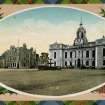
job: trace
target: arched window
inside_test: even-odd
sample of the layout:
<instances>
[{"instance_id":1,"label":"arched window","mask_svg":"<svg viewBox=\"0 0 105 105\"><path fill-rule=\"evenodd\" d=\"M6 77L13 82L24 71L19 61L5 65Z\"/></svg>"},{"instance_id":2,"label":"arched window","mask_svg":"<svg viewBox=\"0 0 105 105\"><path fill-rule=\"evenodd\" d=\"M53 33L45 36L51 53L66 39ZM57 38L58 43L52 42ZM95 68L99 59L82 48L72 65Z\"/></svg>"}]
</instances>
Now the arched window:
<instances>
[{"instance_id":1,"label":"arched window","mask_svg":"<svg viewBox=\"0 0 105 105\"><path fill-rule=\"evenodd\" d=\"M92 61L92 65L94 68L95 65L95 61Z\"/></svg>"},{"instance_id":2,"label":"arched window","mask_svg":"<svg viewBox=\"0 0 105 105\"><path fill-rule=\"evenodd\" d=\"M56 59L56 52L54 52L54 59Z\"/></svg>"},{"instance_id":3,"label":"arched window","mask_svg":"<svg viewBox=\"0 0 105 105\"><path fill-rule=\"evenodd\" d=\"M54 66L56 66L56 62L54 62Z\"/></svg>"},{"instance_id":4,"label":"arched window","mask_svg":"<svg viewBox=\"0 0 105 105\"><path fill-rule=\"evenodd\" d=\"M103 64L105 67L105 60L103 60Z\"/></svg>"},{"instance_id":5,"label":"arched window","mask_svg":"<svg viewBox=\"0 0 105 105\"><path fill-rule=\"evenodd\" d=\"M86 53L86 57L89 58L89 51L87 49Z\"/></svg>"},{"instance_id":6,"label":"arched window","mask_svg":"<svg viewBox=\"0 0 105 105\"><path fill-rule=\"evenodd\" d=\"M70 66L72 66L72 62L70 60Z\"/></svg>"},{"instance_id":7,"label":"arched window","mask_svg":"<svg viewBox=\"0 0 105 105\"><path fill-rule=\"evenodd\" d=\"M70 58L72 58L72 52L70 52Z\"/></svg>"},{"instance_id":8,"label":"arched window","mask_svg":"<svg viewBox=\"0 0 105 105\"><path fill-rule=\"evenodd\" d=\"M103 56L105 56L105 48L103 48Z\"/></svg>"},{"instance_id":9,"label":"arched window","mask_svg":"<svg viewBox=\"0 0 105 105\"><path fill-rule=\"evenodd\" d=\"M81 36L82 39L84 35L84 34L82 31Z\"/></svg>"},{"instance_id":10,"label":"arched window","mask_svg":"<svg viewBox=\"0 0 105 105\"><path fill-rule=\"evenodd\" d=\"M86 66L89 66L89 61L87 59L86 63Z\"/></svg>"},{"instance_id":11,"label":"arched window","mask_svg":"<svg viewBox=\"0 0 105 105\"><path fill-rule=\"evenodd\" d=\"M67 52L65 52L65 58L67 58Z\"/></svg>"},{"instance_id":12,"label":"arched window","mask_svg":"<svg viewBox=\"0 0 105 105\"><path fill-rule=\"evenodd\" d=\"M92 57L95 57L95 50L93 50L92 53Z\"/></svg>"}]
</instances>

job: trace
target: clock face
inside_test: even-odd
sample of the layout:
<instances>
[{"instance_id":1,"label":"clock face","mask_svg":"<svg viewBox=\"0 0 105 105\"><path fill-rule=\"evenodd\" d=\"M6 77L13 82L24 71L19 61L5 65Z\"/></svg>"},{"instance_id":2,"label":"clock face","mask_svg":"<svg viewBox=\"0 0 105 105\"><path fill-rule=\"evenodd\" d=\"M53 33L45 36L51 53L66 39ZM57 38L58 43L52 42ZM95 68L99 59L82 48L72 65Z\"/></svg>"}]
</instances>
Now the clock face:
<instances>
[{"instance_id":1,"label":"clock face","mask_svg":"<svg viewBox=\"0 0 105 105\"><path fill-rule=\"evenodd\" d=\"M80 44L84 43L83 42L83 40L82 39L78 39L77 43Z\"/></svg>"},{"instance_id":2,"label":"clock face","mask_svg":"<svg viewBox=\"0 0 105 105\"><path fill-rule=\"evenodd\" d=\"M82 40L78 39L78 43L82 42L80 41Z\"/></svg>"}]
</instances>

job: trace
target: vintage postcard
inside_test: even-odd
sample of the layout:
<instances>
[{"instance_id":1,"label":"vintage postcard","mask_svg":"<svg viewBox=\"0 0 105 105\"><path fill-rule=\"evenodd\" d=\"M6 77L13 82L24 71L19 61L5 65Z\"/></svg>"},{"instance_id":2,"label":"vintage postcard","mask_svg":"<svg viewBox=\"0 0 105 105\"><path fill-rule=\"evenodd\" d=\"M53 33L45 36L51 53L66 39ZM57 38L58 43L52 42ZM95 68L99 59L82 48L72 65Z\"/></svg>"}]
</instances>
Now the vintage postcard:
<instances>
[{"instance_id":1,"label":"vintage postcard","mask_svg":"<svg viewBox=\"0 0 105 105\"><path fill-rule=\"evenodd\" d=\"M84 4L77 4L76 0L74 0L76 4L71 4L61 5L59 3L67 0L46 0L42 2L48 3L45 5L40 5L32 4L34 5L18 4L14 5L12 4L8 4L0 5L0 100L11 101L16 101L16 103L3 102L1 101L2 104L16 104L21 105L17 101L32 101L31 103L37 105L78 105L76 101L79 100L79 105L103 105L104 101L97 101L105 99L105 40L105 5L101 3L99 4L89 4L92 1L86 0L81 0L77 3L85 1ZM44 102L40 100L56 100L58 101L44 101ZM83 100L95 100L93 101L81 101ZM15 0L14 2L19 3L20 1ZM55 3L58 3L59 5L55 5ZM59 102L60 99L63 102ZM104 3L104 1L99 0ZM33 0L29 2L34 2ZM25 103L28 105L30 103ZM95 2L99 2L98 0ZM85 2L89 2L87 4ZM54 5L50 5L50 3ZM33 101L37 101L33 103ZM66 101L69 100L70 102ZM56 104L52 103L55 102Z\"/></svg>"}]
</instances>

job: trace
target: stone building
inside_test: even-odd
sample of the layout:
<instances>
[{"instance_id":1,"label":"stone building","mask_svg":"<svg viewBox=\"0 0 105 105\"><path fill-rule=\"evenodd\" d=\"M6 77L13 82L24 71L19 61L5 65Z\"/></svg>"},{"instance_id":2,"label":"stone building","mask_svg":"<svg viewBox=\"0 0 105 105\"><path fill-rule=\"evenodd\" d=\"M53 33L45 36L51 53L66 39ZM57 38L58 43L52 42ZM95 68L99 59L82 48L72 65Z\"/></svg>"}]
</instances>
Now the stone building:
<instances>
[{"instance_id":1,"label":"stone building","mask_svg":"<svg viewBox=\"0 0 105 105\"><path fill-rule=\"evenodd\" d=\"M2 56L0 56L0 68L4 68L4 60Z\"/></svg>"},{"instance_id":2,"label":"stone building","mask_svg":"<svg viewBox=\"0 0 105 105\"><path fill-rule=\"evenodd\" d=\"M79 28L77 30L76 35L76 39L75 37L73 45L66 45L61 43L57 43L57 42L50 45L49 47L50 57L52 59L53 65L51 66L58 66L63 68L70 67L78 68L82 67L91 68L105 68L105 37L103 37L92 42L89 42L86 36L86 30L83 26L82 22L81 21Z\"/></svg>"},{"instance_id":3,"label":"stone building","mask_svg":"<svg viewBox=\"0 0 105 105\"><path fill-rule=\"evenodd\" d=\"M37 67L38 63L39 56L36 52L36 51L33 50L33 48L28 49L26 45L27 44L23 44L23 46L21 47L10 46L10 49L9 49L3 53L0 60L0 64L3 64L3 67L6 68L21 68L19 69L33 68Z\"/></svg>"}]
</instances>

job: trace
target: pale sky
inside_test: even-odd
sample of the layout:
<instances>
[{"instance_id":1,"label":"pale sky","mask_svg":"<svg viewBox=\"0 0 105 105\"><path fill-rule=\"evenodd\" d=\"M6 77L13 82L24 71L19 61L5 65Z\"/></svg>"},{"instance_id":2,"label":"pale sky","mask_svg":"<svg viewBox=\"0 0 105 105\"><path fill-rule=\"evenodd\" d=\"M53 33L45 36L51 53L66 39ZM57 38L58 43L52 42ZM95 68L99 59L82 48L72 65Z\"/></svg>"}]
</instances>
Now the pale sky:
<instances>
[{"instance_id":1,"label":"pale sky","mask_svg":"<svg viewBox=\"0 0 105 105\"><path fill-rule=\"evenodd\" d=\"M32 47L31 46L36 49L38 53L43 52L48 52L49 46L49 44L56 42L72 45L75 37L76 37L76 32L82 17L83 24L87 31L87 37L89 41L93 41L97 39L97 38L101 38L104 34L105 36L105 20L92 14L78 10L69 8L55 7L45 7L41 8L28 10L24 12L18 13L9 17L5 19L0 22L0 54L1 54L7 49L9 49L10 45L14 45L16 46L18 45L18 41L19 39L19 44L21 47L23 43L26 43L28 47Z\"/></svg>"}]
</instances>

